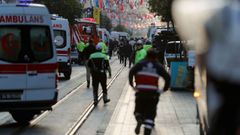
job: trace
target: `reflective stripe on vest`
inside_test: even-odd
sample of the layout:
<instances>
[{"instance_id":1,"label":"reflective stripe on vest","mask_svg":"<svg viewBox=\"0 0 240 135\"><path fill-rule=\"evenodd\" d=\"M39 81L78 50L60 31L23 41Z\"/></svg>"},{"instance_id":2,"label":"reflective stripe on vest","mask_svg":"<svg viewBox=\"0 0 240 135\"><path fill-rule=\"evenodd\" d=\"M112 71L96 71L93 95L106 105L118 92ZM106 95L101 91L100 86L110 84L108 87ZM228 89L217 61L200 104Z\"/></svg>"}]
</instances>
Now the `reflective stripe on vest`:
<instances>
[{"instance_id":1,"label":"reflective stripe on vest","mask_svg":"<svg viewBox=\"0 0 240 135\"><path fill-rule=\"evenodd\" d=\"M149 89L156 90L158 89L158 85L159 75L157 74L146 72L142 71L138 73L137 73L135 77L136 87L140 89Z\"/></svg>"}]
</instances>

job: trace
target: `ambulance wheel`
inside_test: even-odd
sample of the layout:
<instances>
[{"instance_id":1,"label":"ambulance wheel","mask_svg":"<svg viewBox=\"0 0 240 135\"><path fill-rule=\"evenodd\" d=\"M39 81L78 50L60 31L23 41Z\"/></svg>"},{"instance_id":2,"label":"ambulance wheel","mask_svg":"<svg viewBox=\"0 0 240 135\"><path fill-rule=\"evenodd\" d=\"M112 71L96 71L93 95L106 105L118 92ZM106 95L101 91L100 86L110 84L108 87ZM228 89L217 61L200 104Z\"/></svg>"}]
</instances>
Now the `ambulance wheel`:
<instances>
[{"instance_id":1,"label":"ambulance wheel","mask_svg":"<svg viewBox=\"0 0 240 135\"><path fill-rule=\"evenodd\" d=\"M28 110L24 111L21 110L17 111L11 111L10 113L15 121L16 121L20 124L23 125L28 125L30 121L34 118L35 115L40 113L40 111L26 111Z\"/></svg>"},{"instance_id":2,"label":"ambulance wheel","mask_svg":"<svg viewBox=\"0 0 240 135\"><path fill-rule=\"evenodd\" d=\"M64 75L65 79L69 80L71 77L71 72L65 72Z\"/></svg>"}]
</instances>

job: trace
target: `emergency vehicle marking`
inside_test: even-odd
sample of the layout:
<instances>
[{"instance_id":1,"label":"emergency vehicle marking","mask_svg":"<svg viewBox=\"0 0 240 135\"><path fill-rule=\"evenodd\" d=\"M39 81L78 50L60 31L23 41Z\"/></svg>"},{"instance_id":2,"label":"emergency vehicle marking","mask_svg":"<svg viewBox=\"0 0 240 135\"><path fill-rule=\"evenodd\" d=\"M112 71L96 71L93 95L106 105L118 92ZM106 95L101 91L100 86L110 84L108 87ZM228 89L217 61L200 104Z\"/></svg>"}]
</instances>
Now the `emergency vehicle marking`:
<instances>
[{"instance_id":1,"label":"emergency vehicle marking","mask_svg":"<svg viewBox=\"0 0 240 135\"><path fill-rule=\"evenodd\" d=\"M71 52L62 50L57 50L57 54L69 54Z\"/></svg>"},{"instance_id":2,"label":"emergency vehicle marking","mask_svg":"<svg viewBox=\"0 0 240 135\"><path fill-rule=\"evenodd\" d=\"M53 24L53 27L56 28L62 28L62 24Z\"/></svg>"},{"instance_id":3,"label":"emergency vehicle marking","mask_svg":"<svg viewBox=\"0 0 240 135\"><path fill-rule=\"evenodd\" d=\"M1 64L0 69L0 73L3 74L23 74L27 72L28 71L36 71L38 73L48 73L56 71L57 67L57 63L49 63L47 64L10 64L12 65L8 64Z\"/></svg>"},{"instance_id":4,"label":"emergency vehicle marking","mask_svg":"<svg viewBox=\"0 0 240 135\"><path fill-rule=\"evenodd\" d=\"M28 16L19 16L15 15L11 16L10 15L8 16L0 16L0 23L43 23L44 21L44 17L40 15L36 15L32 16L34 15Z\"/></svg>"}]
</instances>

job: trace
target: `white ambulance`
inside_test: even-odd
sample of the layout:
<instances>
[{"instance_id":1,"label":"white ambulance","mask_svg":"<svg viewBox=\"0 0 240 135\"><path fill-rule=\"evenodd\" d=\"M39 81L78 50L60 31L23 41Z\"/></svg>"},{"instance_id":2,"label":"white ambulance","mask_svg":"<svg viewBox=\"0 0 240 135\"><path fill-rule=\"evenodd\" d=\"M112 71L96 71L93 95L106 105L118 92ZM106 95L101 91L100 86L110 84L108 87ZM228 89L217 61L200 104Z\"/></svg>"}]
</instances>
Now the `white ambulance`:
<instances>
[{"instance_id":1,"label":"white ambulance","mask_svg":"<svg viewBox=\"0 0 240 135\"><path fill-rule=\"evenodd\" d=\"M56 103L58 94L57 87L57 65L56 52L53 37L53 32L51 24L51 16L48 10L44 5L34 4L0 4L0 111L9 111L17 122L22 123L27 123L37 114L42 110L50 110L52 105Z\"/></svg>"},{"instance_id":2,"label":"white ambulance","mask_svg":"<svg viewBox=\"0 0 240 135\"><path fill-rule=\"evenodd\" d=\"M52 23L54 34L55 43L57 52L58 70L59 73L63 73L66 79L70 79L72 71L71 60L71 44L70 31L69 24L68 20L58 16L59 15L52 15Z\"/></svg>"}]
</instances>

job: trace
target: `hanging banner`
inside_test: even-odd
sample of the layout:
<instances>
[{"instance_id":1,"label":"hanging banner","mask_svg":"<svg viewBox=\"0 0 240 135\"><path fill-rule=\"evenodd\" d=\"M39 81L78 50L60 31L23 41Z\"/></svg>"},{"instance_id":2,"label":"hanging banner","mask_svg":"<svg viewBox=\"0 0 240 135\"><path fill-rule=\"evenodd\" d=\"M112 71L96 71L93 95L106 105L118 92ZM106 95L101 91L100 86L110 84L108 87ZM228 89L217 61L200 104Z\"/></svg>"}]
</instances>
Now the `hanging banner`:
<instances>
[{"instance_id":1,"label":"hanging banner","mask_svg":"<svg viewBox=\"0 0 240 135\"><path fill-rule=\"evenodd\" d=\"M97 24L100 24L100 9L95 7L94 6L93 13L93 18L95 19Z\"/></svg>"},{"instance_id":2,"label":"hanging banner","mask_svg":"<svg viewBox=\"0 0 240 135\"><path fill-rule=\"evenodd\" d=\"M99 3L98 4L100 9L103 9L103 1L102 0L98 0Z\"/></svg>"}]
</instances>

